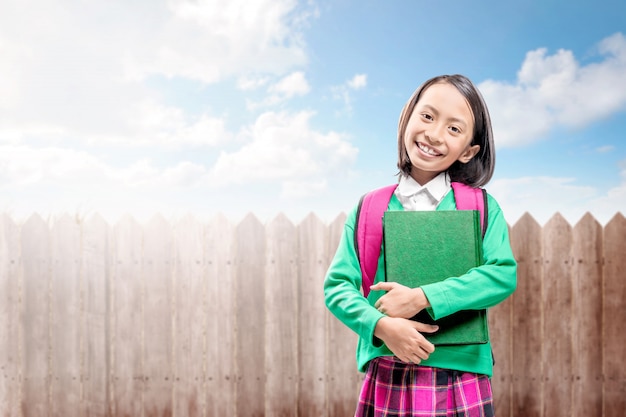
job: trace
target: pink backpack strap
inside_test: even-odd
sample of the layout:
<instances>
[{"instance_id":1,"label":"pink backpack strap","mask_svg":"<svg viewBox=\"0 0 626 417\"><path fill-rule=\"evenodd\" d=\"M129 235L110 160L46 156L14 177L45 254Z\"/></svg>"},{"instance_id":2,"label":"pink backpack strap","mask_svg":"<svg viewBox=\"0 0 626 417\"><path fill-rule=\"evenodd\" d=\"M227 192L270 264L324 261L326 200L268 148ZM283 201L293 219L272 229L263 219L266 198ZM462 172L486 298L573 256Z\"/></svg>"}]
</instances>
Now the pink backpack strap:
<instances>
[{"instance_id":1,"label":"pink backpack strap","mask_svg":"<svg viewBox=\"0 0 626 417\"><path fill-rule=\"evenodd\" d=\"M382 221L383 215L387 208L394 191L397 187L397 184L388 186L374 190L366 194L362 197L358 207L357 212L354 243L361 269L362 277L362 287L365 298L369 294L370 288L374 281L376 273L382 243L383 233Z\"/></svg>"},{"instance_id":2,"label":"pink backpack strap","mask_svg":"<svg viewBox=\"0 0 626 417\"><path fill-rule=\"evenodd\" d=\"M483 238L487 229L487 195L485 190L481 188L475 188L460 182L452 182L451 185L455 195L456 206L458 210L478 210L480 214L481 227Z\"/></svg>"}]
</instances>

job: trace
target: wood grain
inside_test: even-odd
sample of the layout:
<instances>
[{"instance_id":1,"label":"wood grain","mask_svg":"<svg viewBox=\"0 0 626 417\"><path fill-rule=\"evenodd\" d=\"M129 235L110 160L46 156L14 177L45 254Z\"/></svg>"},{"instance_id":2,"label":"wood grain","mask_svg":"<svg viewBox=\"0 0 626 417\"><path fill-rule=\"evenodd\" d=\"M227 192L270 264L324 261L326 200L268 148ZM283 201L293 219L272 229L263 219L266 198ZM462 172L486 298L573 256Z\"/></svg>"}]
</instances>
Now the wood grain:
<instances>
[{"instance_id":1,"label":"wood grain","mask_svg":"<svg viewBox=\"0 0 626 417\"><path fill-rule=\"evenodd\" d=\"M140 417L163 416L352 416L362 379L355 362L356 335L331 316L324 305L323 280L343 231L344 214L328 225L312 214L296 225L281 215L264 225L252 214L235 224L220 214L205 222L189 217L169 222L158 215L145 225L127 216L111 226L98 216L86 220L67 215L45 220L36 214L21 224L0 214L0 415L13 417L48 416ZM491 310L489 316L496 362L493 384L497 415L502 417L570 415L575 416L621 417L626 406L626 280L626 219L620 213L603 227L589 214L572 228L558 213L542 228L528 213L510 228L511 245L518 263L518 287L513 296Z\"/></svg>"}]
</instances>

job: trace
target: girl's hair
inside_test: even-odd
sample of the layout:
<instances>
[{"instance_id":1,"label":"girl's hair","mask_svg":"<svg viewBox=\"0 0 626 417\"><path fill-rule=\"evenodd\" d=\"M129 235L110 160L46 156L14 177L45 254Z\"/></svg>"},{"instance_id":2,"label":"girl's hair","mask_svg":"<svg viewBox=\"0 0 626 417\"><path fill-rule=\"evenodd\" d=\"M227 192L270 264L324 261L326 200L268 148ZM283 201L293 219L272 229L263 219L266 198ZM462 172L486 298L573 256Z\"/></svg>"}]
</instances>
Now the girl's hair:
<instances>
[{"instance_id":1,"label":"girl's hair","mask_svg":"<svg viewBox=\"0 0 626 417\"><path fill-rule=\"evenodd\" d=\"M421 85L413 94L402 110L399 121L398 130L398 161L397 166L401 173L410 175L412 165L405 147L404 136L408 122L423 92L432 85L438 83L447 83L453 85L464 97L470 106L474 119L474 130L471 145L480 145L480 151L468 163L454 162L448 170L451 181L460 182L476 187L483 186L488 183L493 174L495 165L495 152L491 122L487 106L481 94L472 82L466 77L462 75L442 75L430 79Z\"/></svg>"}]
</instances>

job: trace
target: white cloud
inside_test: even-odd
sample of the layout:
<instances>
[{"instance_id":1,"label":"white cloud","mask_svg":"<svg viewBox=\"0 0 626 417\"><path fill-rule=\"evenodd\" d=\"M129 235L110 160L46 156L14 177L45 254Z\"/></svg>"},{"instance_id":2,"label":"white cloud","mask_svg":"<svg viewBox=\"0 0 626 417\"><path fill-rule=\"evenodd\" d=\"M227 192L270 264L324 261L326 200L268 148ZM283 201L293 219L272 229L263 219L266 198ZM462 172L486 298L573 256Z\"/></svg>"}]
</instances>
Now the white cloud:
<instances>
[{"instance_id":1,"label":"white cloud","mask_svg":"<svg viewBox=\"0 0 626 417\"><path fill-rule=\"evenodd\" d=\"M347 82L347 86L350 88L355 90L363 88L367 85L367 75L365 74L356 74L352 79Z\"/></svg>"},{"instance_id":2,"label":"white cloud","mask_svg":"<svg viewBox=\"0 0 626 417\"><path fill-rule=\"evenodd\" d=\"M620 173L621 183L617 186L612 188L604 195L599 197L591 202L593 208L593 212L604 224L608 221L616 214L616 210L620 210L621 213L626 216L626 160L621 162L621 169Z\"/></svg>"},{"instance_id":3,"label":"white cloud","mask_svg":"<svg viewBox=\"0 0 626 417\"><path fill-rule=\"evenodd\" d=\"M52 142L59 141L68 134L67 130L59 126L49 125L28 124L20 125L6 123L8 125L0 127L0 144L5 144L18 145L28 138L33 137L44 137L48 139L48 142Z\"/></svg>"},{"instance_id":4,"label":"white cloud","mask_svg":"<svg viewBox=\"0 0 626 417\"><path fill-rule=\"evenodd\" d=\"M0 146L0 188L17 188L37 184L69 181L75 183L85 182L110 175L110 169L92 155L85 152L54 147L40 148L31 148L23 146L7 146Z\"/></svg>"},{"instance_id":5,"label":"white cloud","mask_svg":"<svg viewBox=\"0 0 626 417\"><path fill-rule=\"evenodd\" d=\"M284 97L289 98L299 95L300 96L308 94L310 90L310 87L303 72L299 71L300 72L295 72L285 77L275 84L269 87L268 91Z\"/></svg>"},{"instance_id":6,"label":"white cloud","mask_svg":"<svg viewBox=\"0 0 626 417\"><path fill-rule=\"evenodd\" d=\"M3 59L0 59L0 91L0 109L5 110L9 108L16 102L20 101L20 93L19 84L15 81L21 78L19 66L14 64L17 62L24 62L29 60L28 52L23 49L16 43L0 37L0 55Z\"/></svg>"},{"instance_id":7,"label":"white cloud","mask_svg":"<svg viewBox=\"0 0 626 417\"><path fill-rule=\"evenodd\" d=\"M596 190L592 187L575 185L575 180L571 178L545 177L522 177L522 178L494 180L488 187L489 192L497 199L509 223L513 223L527 211L541 224L545 224L555 213L560 212L570 223L574 223L587 211L582 207L591 199L597 197Z\"/></svg>"},{"instance_id":8,"label":"white cloud","mask_svg":"<svg viewBox=\"0 0 626 417\"><path fill-rule=\"evenodd\" d=\"M305 181L318 189L325 179L338 173L349 171L350 166L355 162L358 150L340 134L334 132L320 133L310 128L309 121L313 114L309 112L290 113L286 112L267 112L258 117L255 124L245 133L250 142L234 152L223 152L210 173L210 183L217 186L275 181L284 185L287 190L294 190L292 183Z\"/></svg>"},{"instance_id":9,"label":"white cloud","mask_svg":"<svg viewBox=\"0 0 626 417\"><path fill-rule=\"evenodd\" d=\"M559 213L572 225L576 224L585 213L590 212L600 223L604 224L616 214L619 207L626 207L626 168L621 173L622 183L603 194L595 187L578 185L574 178L546 177L526 177L511 179L497 179L490 183L488 190L497 200L501 207L508 222L513 225L524 213L528 212L541 224L545 224L555 213Z\"/></svg>"},{"instance_id":10,"label":"white cloud","mask_svg":"<svg viewBox=\"0 0 626 417\"><path fill-rule=\"evenodd\" d=\"M109 221L114 221L126 212L145 220L156 213L173 214L180 207L187 207L183 201L198 192L196 188L206 183L207 167L188 161L181 161L165 167L158 166L149 158L140 159L121 167L108 164L98 155L66 148L53 147L35 148L8 145L0 147L0 193L3 197L0 203L0 211L11 213L19 222L35 211L45 216L65 212L83 214L98 212Z\"/></svg>"},{"instance_id":11,"label":"white cloud","mask_svg":"<svg viewBox=\"0 0 626 417\"><path fill-rule=\"evenodd\" d=\"M553 55L548 55L545 48L530 51L521 67L515 84L488 80L478 85L489 106L493 121L494 130L500 146L521 146L540 140L553 128L558 125L576 128L584 126L620 111L626 109L626 85L623 80L626 69L626 39L623 34L617 33L599 42L598 50L602 60L582 66L577 62L572 52L567 50L559 50Z\"/></svg>"},{"instance_id":12,"label":"white cloud","mask_svg":"<svg viewBox=\"0 0 626 417\"><path fill-rule=\"evenodd\" d=\"M167 168L163 173L162 176L166 184L178 187L188 187L197 185L201 183L203 179L207 174L207 170L205 166L187 161L182 161L175 166Z\"/></svg>"},{"instance_id":13,"label":"white cloud","mask_svg":"<svg viewBox=\"0 0 626 417\"><path fill-rule=\"evenodd\" d=\"M71 2L59 7L58 3L39 0L27 0L3 5L0 19L0 141L18 144L26 135L23 131L27 126L33 136L33 126L64 133L68 138L101 143L107 141L170 146L189 142L194 146L213 146L222 139L206 136L211 132L223 130L208 109L223 106L224 96L207 96L204 108L190 116L189 110L173 107L155 87L155 78L164 77L208 84L229 78L240 79L240 88L254 88L254 83L263 85L267 76L279 76L302 66L308 60L301 32L316 13L313 5L300 5L294 0L263 0L252 2L241 0L163 0L152 2L109 2L91 3ZM303 85L296 85L292 93L301 94ZM49 137L44 133L38 136L46 141Z\"/></svg>"},{"instance_id":14,"label":"white cloud","mask_svg":"<svg viewBox=\"0 0 626 417\"><path fill-rule=\"evenodd\" d=\"M269 107L277 105L297 96L303 96L309 93L311 89L304 72L299 71L289 74L267 88L268 96L262 100L257 102L250 99L247 100L247 108L250 110L254 110L263 107Z\"/></svg>"},{"instance_id":15,"label":"white cloud","mask_svg":"<svg viewBox=\"0 0 626 417\"><path fill-rule=\"evenodd\" d=\"M326 179L315 181L309 181L305 180L299 181L284 181L282 184L281 198L286 199L291 199L304 198L322 194L327 188L328 180Z\"/></svg>"},{"instance_id":16,"label":"white cloud","mask_svg":"<svg viewBox=\"0 0 626 417\"><path fill-rule=\"evenodd\" d=\"M351 91L358 90L364 88L367 84L367 74L355 74L351 79L347 80L344 84L336 86L331 87L331 91L334 99L343 101L345 106L345 112L349 114L353 112L352 103L353 99L352 98Z\"/></svg>"},{"instance_id":17,"label":"white cloud","mask_svg":"<svg viewBox=\"0 0 626 417\"><path fill-rule=\"evenodd\" d=\"M237 88L243 91L248 91L255 90L264 86L268 84L271 79L267 76L262 76L246 74L242 76L237 80Z\"/></svg>"},{"instance_id":18,"label":"white cloud","mask_svg":"<svg viewBox=\"0 0 626 417\"><path fill-rule=\"evenodd\" d=\"M180 0L170 0L167 8L172 12L163 28L165 32L165 39L157 46L156 55L143 69L148 72L155 72L171 76L180 76L209 83L215 82L231 74L244 74L250 71L276 73L304 64L307 58L300 32L308 20L316 14L315 10L304 10L296 9L297 4L296 0L262 0L251 2L243 0L206 0L202 1Z\"/></svg>"},{"instance_id":19,"label":"white cloud","mask_svg":"<svg viewBox=\"0 0 626 417\"><path fill-rule=\"evenodd\" d=\"M115 161L116 166L106 160L111 158L107 151L102 155L89 151L77 150L65 147L31 147L24 145L0 145L0 190L3 196L2 209L7 210L57 212L92 208L110 219L125 212L170 212L177 207L189 207L191 195L203 195L194 204L201 207L202 202L221 201L223 193L230 193L234 186L249 199L264 198L271 204L278 195L262 197L258 195L264 187L275 187L280 193L280 198L294 205L299 200L328 192L327 184L339 177L349 179L359 151L341 134L334 132L320 132L309 126L313 112L266 112L258 117L253 124L232 135L246 143L240 149L230 152L223 151L213 167L188 160L154 161L149 154L139 159L131 159L127 162Z\"/></svg>"},{"instance_id":20,"label":"white cloud","mask_svg":"<svg viewBox=\"0 0 626 417\"><path fill-rule=\"evenodd\" d=\"M139 187L184 187L200 183L206 175L206 167L187 161L181 161L172 166L160 167L147 157L135 161L126 166L118 167L107 163L97 155L84 151L55 147L32 148L24 146L0 146L0 189L9 190L23 189L26 193L30 187L48 187L52 189L81 187L84 191L97 190L103 187L117 187L131 189Z\"/></svg>"},{"instance_id":21,"label":"white cloud","mask_svg":"<svg viewBox=\"0 0 626 417\"><path fill-rule=\"evenodd\" d=\"M596 152L601 153L605 153L613 151L616 148L612 145L606 145L596 148Z\"/></svg>"},{"instance_id":22,"label":"white cloud","mask_svg":"<svg viewBox=\"0 0 626 417\"><path fill-rule=\"evenodd\" d=\"M132 108L131 126L133 126L133 132L134 139L129 140L128 137L118 144L130 146L159 146L171 149L189 148L206 146L213 147L229 142L232 138L232 134L227 131L224 120L204 114L192 117L188 115L180 108L169 106L165 106L150 100L145 100Z\"/></svg>"}]
</instances>

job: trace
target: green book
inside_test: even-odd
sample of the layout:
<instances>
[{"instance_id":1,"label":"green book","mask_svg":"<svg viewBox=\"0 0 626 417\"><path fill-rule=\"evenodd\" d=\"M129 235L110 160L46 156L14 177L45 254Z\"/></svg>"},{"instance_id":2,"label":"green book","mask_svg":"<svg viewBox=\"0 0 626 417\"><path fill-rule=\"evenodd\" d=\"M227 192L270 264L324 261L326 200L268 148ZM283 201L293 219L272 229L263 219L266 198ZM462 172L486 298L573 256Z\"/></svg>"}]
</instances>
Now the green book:
<instances>
[{"instance_id":1,"label":"green book","mask_svg":"<svg viewBox=\"0 0 626 417\"><path fill-rule=\"evenodd\" d=\"M386 279L414 288L465 274L469 270L482 264L482 238L478 211L460 210L449 211L386 211L383 218L383 231ZM424 333L425 337L435 345L472 344L484 343L488 342L488 327L486 310L463 310L435 321L426 309L411 319L422 322L439 325L439 330L435 333Z\"/></svg>"}]
</instances>

